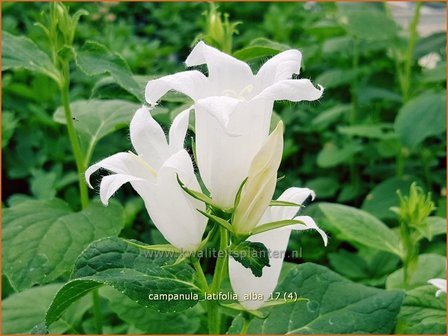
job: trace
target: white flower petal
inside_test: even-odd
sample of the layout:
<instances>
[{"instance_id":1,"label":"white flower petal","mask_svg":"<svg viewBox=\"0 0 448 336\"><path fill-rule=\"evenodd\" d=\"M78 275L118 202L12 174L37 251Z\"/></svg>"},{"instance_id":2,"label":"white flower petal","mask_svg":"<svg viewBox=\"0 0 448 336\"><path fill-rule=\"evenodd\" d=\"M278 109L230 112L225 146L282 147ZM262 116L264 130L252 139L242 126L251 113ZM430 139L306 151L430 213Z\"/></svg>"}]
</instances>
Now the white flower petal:
<instances>
[{"instance_id":1,"label":"white flower petal","mask_svg":"<svg viewBox=\"0 0 448 336\"><path fill-rule=\"evenodd\" d=\"M225 90L230 89L238 93L253 82L254 77L251 69L246 63L205 44L204 42L200 41L195 46L187 58L185 62L187 66L195 66L205 64L207 64L210 82L208 84L216 94L213 95L222 95Z\"/></svg>"},{"instance_id":2,"label":"white flower petal","mask_svg":"<svg viewBox=\"0 0 448 336\"><path fill-rule=\"evenodd\" d=\"M156 226L165 238L173 245L180 249L191 251L195 250L200 243L206 226L207 219L198 212L197 209L205 211L204 203L192 198L181 189L177 181L176 174L178 174L180 179L191 189L200 190L199 185L194 174L191 158L185 150L181 150L166 161L159 171L158 180L153 190L140 186L139 182L133 183L134 187L145 201L145 205L150 216Z\"/></svg>"},{"instance_id":3,"label":"white flower petal","mask_svg":"<svg viewBox=\"0 0 448 336\"><path fill-rule=\"evenodd\" d=\"M302 205L307 198L311 196L314 201L315 193L311 189L305 188L292 187L283 192L277 200L282 201L290 202ZM270 208L272 221L277 221L287 219L292 219L297 213L301 208L292 206L276 206ZM267 222L260 222L259 226L266 223Z\"/></svg>"},{"instance_id":4,"label":"white flower petal","mask_svg":"<svg viewBox=\"0 0 448 336\"><path fill-rule=\"evenodd\" d=\"M262 101L240 102L230 97L212 97L199 101L195 106L195 122L197 163L203 180L216 203L224 207L233 206L235 195L242 182L247 176L252 159L261 147L268 135L270 123L270 116L272 105L266 105Z\"/></svg>"},{"instance_id":5,"label":"white flower petal","mask_svg":"<svg viewBox=\"0 0 448 336\"><path fill-rule=\"evenodd\" d=\"M162 77L148 82L145 89L145 97L147 102L152 105L155 105L160 98L165 95L168 91L173 90L185 94L195 100L207 95L208 89L207 81L208 81L207 77L197 70L193 70L191 71L186 71Z\"/></svg>"},{"instance_id":6,"label":"white flower petal","mask_svg":"<svg viewBox=\"0 0 448 336\"><path fill-rule=\"evenodd\" d=\"M287 80L282 80L268 87L255 97L252 99L260 99L273 101L282 100L287 100L296 102L303 101L313 101L319 99L322 95L324 90L322 86L319 85L319 90L307 79L289 79Z\"/></svg>"},{"instance_id":7,"label":"white flower petal","mask_svg":"<svg viewBox=\"0 0 448 336\"><path fill-rule=\"evenodd\" d=\"M171 153L175 153L180 150L184 148L184 144L185 138L189 123L189 118L190 112L193 107L191 107L181 112L179 115L177 115L172 124L169 131L169 145Z\"/></svg>"},{"instance_id":8,"label":"white flower petal","mask_svg":"<svg viewBox=\"0 0 448 336\"><path fill-rule=\"evenodd\" d=\"M100 186L100 198L103 204L107 206L110 198L122 185L129 182L138 181L145 181L142 179L134 176L122 174L111 174L113 175L106 176L102 178Z\"/></svg>"},{"instance_id":9,"label":"white flower petal","mask_svg":"<svg viewBox=\"0 0 448 336\"><path fill-rule=\"evenodd\" d=\"M262 66L258 72L255 79L255 83L254 92L260 92L264 89L270 86L279 81L289 79L291 78L293 74L298 74L300 70L302 55L300 51L296 50L288 50L278 54L267 61Z\"/></svg>"},{"instance_id":10,"label":"white flower petal","mask_svg":"<svg viewBox=\"0 0 448 336\"><path fill-rule=\"evenodd\" d=\"M307 216L298 216L293 219L301 221L305 224L297 224L280 228L286 230L290 229L302 231L307 230L316 230L321 236L324 242L324 245L327 246L328 242L328 237L324 231L318 227L314 220L311 217Z\"/></svg>"},{"instance_id":11,"label":"white flower petal","mask_svg":"<svg viewBox=\"0 0 448 336\"><path fill-rule=\"evenodd\" d=\"M90 183L90 177L93 173L99 169L103 168L117 174L121 174L128 175L140 178L146 180L155 182L155 178L149 169L139 161L134 154L127 153L118 153L106 158L91 166L86 170L85 175L86 180L90 188L93 186Z\"/></svg>"},{"instance_id":12,"label":"white flower petal","mask_svg":"<svg viewBox=\"0 0 448 336\"><path fill-rule=\"evenodd\" d=\"M432 279L428 280L428 284L429 283L439 289L438 290L436 293L436 297L438 297L443 293L445 293L446 295L447 289L447 284L446 279L436 278L434 279Z\"/></svg>"},{"instance_id":13,"label":"white flower petal","mask_svg":"<svg viewBox=\"0 0 448 336\"><path fill-rule=\"evenodd\" d=\"M135 114L130 124L130 133L131 141L135 150L141 158L157 171L170 154L165 134L161 127L152 117L148 108L142 106Z\"/></svg>"},{"instance_id":14,"label":"white flower petal","mask_svg":"<svg viewBox=\"0 0 448 336\"><path fill-rule=\"evenodd\" d=\"M262 271L262 277L256 277L252 274L251 270L244 267L239 263L235 261L231 256L229 259L229 276L233 290L238 295L240 303L248 310L255 310L261 307L268 300L270 295L276 288L280 274L287 246L291 230L274 230L251 236L248 240L254 242L260 242L264 244L270 253L269 263L271 267L264 267ZM244 295L254 293L262 296L263 300L258 299L243 301Z\"/></svg>"}]
</instances>

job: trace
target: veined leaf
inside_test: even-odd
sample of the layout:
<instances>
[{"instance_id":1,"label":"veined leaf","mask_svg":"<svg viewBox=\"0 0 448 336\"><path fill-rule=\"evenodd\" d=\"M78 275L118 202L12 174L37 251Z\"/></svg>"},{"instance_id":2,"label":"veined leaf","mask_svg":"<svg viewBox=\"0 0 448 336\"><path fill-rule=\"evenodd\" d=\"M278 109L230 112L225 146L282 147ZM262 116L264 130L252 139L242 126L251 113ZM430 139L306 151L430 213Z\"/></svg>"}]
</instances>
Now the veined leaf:
<instances>
[{"instance_id":1,"label":"veined leaf","mask_svg":"<svg viewBox=\"0 0 448 336\"><path fill-rule=\"evenodd\" d=\"M250 269L255 277L262 277L262 271L264 267L269 267L269 251L263 243L257 242L243 241L236 246L231 249L231 255L234 259L245 267Z\"/></svg>"}]
</instances>

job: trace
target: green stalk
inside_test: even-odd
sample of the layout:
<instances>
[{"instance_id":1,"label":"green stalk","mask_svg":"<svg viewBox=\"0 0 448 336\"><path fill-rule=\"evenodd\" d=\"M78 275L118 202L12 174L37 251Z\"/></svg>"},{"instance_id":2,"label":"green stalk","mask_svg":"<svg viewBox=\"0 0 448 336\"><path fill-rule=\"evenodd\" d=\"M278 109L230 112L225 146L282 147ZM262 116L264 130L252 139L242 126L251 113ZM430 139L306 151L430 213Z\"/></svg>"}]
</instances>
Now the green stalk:
<instances>
[{"instance_id":1,"label":"green stalk","mask_svg":"<svg viewBox=\"0 0 448 336\"><path fill-rule=\"evenodd\" d=\"M243 324L242 328L240 332L240 335L246 335L250 324L251 319L244 316L243 318L244 318Z\"/></svg>"},{"instance_id":2,"label":"green stalk","mask_svg":"<svg viewBox=\"0 0 448 336\"><path fill-rule=\"evenodd\" d=\"M229 243L228 238L228 231L221 227L219 228L220 234L220 244L219 253L224 255L218 255L218 256L215 268L215 273L212 282L210 290L211 293L217 293L220 289L222 281L226 271L227 259L225 252L227 248ZM220 334L220 316L219 311L218 302L211 299L208 303L208 325L210 334Z\"/></svg>"},{"instance_id":3,"label":"green stalk","mask_svg":"<svg viewBox=\"0 0 448 336\"><path fill-rule=\"evenodd\" d=\"M76 130L74 126L73 121L70 105L69 88L70 81L69 76L69 66L67 61L63 65L63 74L64 78L62 87L60 87L67 129L77 168L81 204L83 209L87 207L89 199L88 194L87 186L84 180L84 174L85 168L83 162L83 154L81 150Z\"/></svg>"},{"instance_id":4,"label":"green stalk","mask_svg":"<svg viewBox=\"0 0 448 336\"><path fill-rule=\"evenodd\" d=\"M413 60L413 55L415 43L417 36L417 27L419 22L420 16L420 10L423 2L416 2L415 8L414 15L409 28L410 32L408 46L405 59L404 68L404 83L403 97L405 104L409 100L410 82L411 72Z\"/></svg>"},{"instance_id":5,"label":"green stalk","mask_svg":"<svg viewBox=\"0 0 448 336\"><path fill-rule=\"evenodd\" d=\"M98 289L95 289L92 293L93 305L94 321L97 334L102 334L102 315L101 311L99 294Z\"/></svg>"},{"instance_id":6,"label":"green stalk","mask_svg":"<svg viewBox=\"0 0 448 336\"><path fill-rule=\"evenodd\" d=\"M193 265L197 273L199 278L199 282L201 286L201 289L205 292L209 292L208 283L204 273L198 258L193 258Z\"/></svg>"}]
</instances>

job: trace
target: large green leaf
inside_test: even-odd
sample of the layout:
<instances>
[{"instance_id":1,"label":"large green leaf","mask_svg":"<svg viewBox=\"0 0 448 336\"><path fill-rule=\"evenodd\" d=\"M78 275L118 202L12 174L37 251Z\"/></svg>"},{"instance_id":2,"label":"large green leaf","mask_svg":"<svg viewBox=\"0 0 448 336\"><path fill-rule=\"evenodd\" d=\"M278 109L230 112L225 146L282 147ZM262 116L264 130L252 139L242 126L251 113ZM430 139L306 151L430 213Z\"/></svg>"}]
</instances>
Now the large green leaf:
<instances>
[{"instance_id":1,"label":"large green leaf","mask_svg":"<svg viewBox=\"0 0 448 336\"><path fill-rule=\"evenodd\" d=\"M309 299L305 301L299 301L292 303L264 309L268 316L265 320L255 319L250 323L248 333L274 334L329 334L333 333L344 334L353 333L358 334L389 333L393 330L395 322L403 297L403 293L399 291L388 291L369 287L351 282L325 267L310 263L306 263L296 267L290 271L282 283L277 287L276 291L282 293L297 293L299 297ZM241 329L241 319L239 315L233 323L228 333L238 333Z\"/></svg>"},{"instance_id":2,"label":"large green leaf","mask_svg":"<svg viewBox=\"0 0 448 336\"><path fill-rule=\"evenodd\" d=\"M362 210L366 211L383 220L396 219L396 214L391 211L390 208L399 206L399 199L397 194L397 190L401 191L402 195L408 195L411 184L416 181L419 185L419 180L412 176L404 176L400 178L390 178L380 183L373 188L366 197L362 205Z\"/></svg>"},{"instance_id":3,"label":"large green leaf","mask_svg":"<svg viewBox=\"0 0 448 336\"><path fill-rule=\"evenodd\" d=\"M243 241L231 250L231 255L234 259L245 267L250 269L254 276L261 277L263 272L263 267L270 267L269 262L269 252L266 247L263 243L257 242Z\"/></svg>"},{"instance_id":4,"label":"large green leaf","mask_svg":"<svg viewBox=\"0 0 448 336\"><path fill-rule=\"evenodd\" d=\"M427 92L409 101L400 111L395 121L395 129L403 145L413 149L428 137L443 133L446 129L446 96L445 92L433 93L427 93Z\"/></svg>"},{"instance_id":5,"label":"large green leaf","mask_svg":"<svg viewBox=\"0 0 448 336\"><path fill-rule=\"evenodd\" d=\"M2 148L6 147L8 145L9 141L13 135L19 121L13 112L4 111L1 116L2 120L2 130L1 128L2 136Z\"/></svg>"},{"instance_id":6,"label":"large green leaf","mask_svg":"<svg viewBox=\"0 0 448 336\"><path fill-rule=\"evenodd\" d=\"M72 115L74 119L74 124L78 132L85 155L85 167L89 164L90 159L96 144L99 140L118 129L128 126L135 112L141 105L123 100L84 100L71 103ZM53 118L60 123L65 124L66 122L63 108L59 107L55 112Z\"/></svg>"},{"instance_id":7,"label":"large green leaf","mask_svg":"<svg viewBox=\"0 0 448 336\"><path fill-rule=\"evenodd\" d=\"M351 207L338 204L322 203L318 205L328 221L329 229L335 229L343 235L347 240L383 251L390 252L399 256L402 254L399 248L400 243L398 235L377 218L367 212Z\"/></svg>"},{"instance_id":8,"label":"large green leaf","mask_svg":"<svg viewBox=\"0 0 448 336\"><path fill-rule=\"evenodd\" d=\"M419 258L416 266L410 277L408 284L406 286L403 282L403 269L401 268L388 276L386 283L386 288L390 289L394 289L405 288L410 289L418 287L427 284L428 279L439 278L446 278L446 258L443 256L435 254L421 254Z\"/></svg>"},{"instance_id":9,"label":"large green leaf","mask_svg":"<svg viewBox=\"0 0 448 336\"><path fill-rule=\"evenodd\" d=\"M15 36L5 31L2 31L2 71L12 68L23 68L33 72L41 73L50 77L59 83L60 79L60 73L53 64L49 56L36 45L33 41L26 37L22 36Z\"/></svg>"},{"instance_id":10,"label":"large green leaf","mask_svg":"<svg viewBox=\"0 0 448 336\"><path fill-rule=\"evenodd\" d=\"M353 158L354 155L362 150L363 148L360 144L354 143L348 143L342 147L338 147L333 143L330 142L325 144L321 151L319 153L317 157L317 163L320 167L327 168L334 167L343 163Z\"/></svg>"},{"instance_id":11,"label":"large green leaf","mask_svg":"<svg viewBox=\"0 0 448 336\"><path fill-rule=\"evenodd\" d=\"M110 51L103 45L94 41L87 41L83 46L76 54L76 62L79 68L88 75L94 76L106 73L110 74L121 87L135 96L140 102L144 102L144 92L132 76L132 73L126 61L119 55Z\"/></svg>"},{"instance_id":12,"label":"large green leaf","mask_svg":"<svg viewBox=\"0 0 448 336\"><path fill-rule=\"evenodd\" d=\"M248 61L262 57L270 57L275 55L290 48L289 46L282 44L263 38L257 38L250 43L250 45L234 52L233 56L239 59L244 61Z\"/></svg>"},{"instance_id":13,"label":"large green leaf","mask_svg":"<svg viewBox=\"0 0 448 336\"><path fill-rule=\"evenodd\" d=\"M184 310L195 305L201 297L201 291L197 285L196 273L187 263L181 263L173 266L178 256L171 252L156 251L143 249L136 244L119 238L106 238L97 241L88 246L79 257L75 265L71 280L57 293L46 315L46 321L47 326L58 320L63 312L73 303L92 290L104 285L112 287L121 292L139 304L160 312L175 312ZM168 295L172 295L169 299Z\"/></svg>"},{"instance_id":14,"label":"large green leaf","mask_svg":"<svg viewBox=\"0 0 448 336\"><path fill-rule=\"evenodd\" d=\"M201 322L201 318L205 313L201 305L197 305L184 311L175 313L166 313L156 312L137 303L129 298L125 295L109 287L102 287L100 293L109 300L109 308L113 311L124 321L137 328L146 334L191 334L195 333L199 330Z\"/></svg>"},{"instance_id":15,"label":"large green leaf","mask_svg":"<svg viewBox=\"0 0 448 336\"><path fill-rule=\"evenodd\" d=\"M3 271L6 275L15 289L20 290L30 287L35 284L42 284L50 282L63 274L71 271L74 262L81 251L92 241L104 237L118 235L123 226L123 209L117 203L113 203L107 208L98 203L91 203L87 209L77 213L72 212L68 205L61 200L54 199L47 201L24 201L15 206L3 210Z\"/></svg>"},{"instance_id":16,"label":"large green leaf","mask_svg":"<svg viewBox=\"0 0 448 336\"><path fill-rule=\"evenodd\" d=\"M27 289L22 292L13 294L4 300L2 306L2 330L3 334L29 334L32 328L43 320L48 307L56 293L62 286L62 284L51 284L40 286ZM74 325L81 319L84 314L91 306L91 301L89 297L89 300L80 300L77 304L72 306L57 323L53 324L49 331L52 334L60 334L69 331L74 332Z\"/></svg>"},{"instance_id":17,"label":"large green leaf","mask_svg":"<svg viewBox=\"0 0 448 336\"><path fill-rule=\"evenodd\" d=\"M435 296L436 288L430 285L426 285L414 289L407 292L398 317L396 332L398 334L446 334L446 295L444 294L438 297Z\"/></svg>"}]
</instances>

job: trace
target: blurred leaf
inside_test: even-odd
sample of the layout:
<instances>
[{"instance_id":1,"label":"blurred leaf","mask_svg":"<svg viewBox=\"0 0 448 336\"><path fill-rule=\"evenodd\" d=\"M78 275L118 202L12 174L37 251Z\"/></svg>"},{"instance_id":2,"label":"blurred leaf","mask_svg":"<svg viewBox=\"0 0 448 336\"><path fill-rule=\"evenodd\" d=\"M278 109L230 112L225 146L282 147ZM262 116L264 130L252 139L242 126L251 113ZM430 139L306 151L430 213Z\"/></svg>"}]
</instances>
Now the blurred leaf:
<instances>
[{"instance_id":1,"label":"blurred leaf","mask_svg":"<svg viewBox=\"0 0 448 336\"><path fill-rule=\"evenodd\" d=\"M418 259L417 264L410 277L408 285L404 285L403 280L403 269L401 268L388 276L386 283L386 289L412 289L421 286L426 285L429 279L438 278L446 278L446 258L443 256L435 254L421 254Z\"/></svg>"},{"instance_id":2,"label":"blurred leaf","mask_svg":"<svg viewBox=\"0 0 448 336\"><path fill-rule=\"evenodd\" d=\"M334 106L321 112L311 121L311 125L319 130L323 130L340 119L344 115L348 113L352 108L352 106L348 104L338 104Z\"/></svg>"},{"instance_id":3,"label":"blurred leaf","mask_svg":"<svg viewBox=\"0 0 448 336\"><path fill-rule=\"evenodd\" d=\"M33 72L41 73L50 77L58 83L60 80L60 73L53 64L49 56L36 45L33 41L26 37L22 36L15 36L5 31L2 31L2 71L3 71L13 68L23 68Z\"/></svg>"},{"instance_id":4,"label":"blurred leaf","mask_svg":"<svg viewBox=\"0 0 448 336\"><path fill-rule=\"evenodd\" d=\"M352 158L354 155L362 150L362 146L356 143L350 143L341 148L337 147L334 143L326 143L323 148L319 153L317 157L317 163L320 167L325 168L333 167L345 162Z\"/></svg>"},{"instance_id":5,"label":"blurred leaf","mask_svg":"<svg viewBox=\"0 0 448 336\"><path fill-rule=\"evenodd\" d=\"M103 45L97 42L91 41L87 41L83 46L76 54L76 63L80 69L88 75L93 76L100 75L106 73L110 74L121 87L135 96L140 102L144 102L144 92L132 76L132 73L126 61L119 55L110 51Z\"/></svg>"},{"instance_id":6,"label":"blurred leaf","mask_svg":"<svg viewBox=\"0 0 448 336\"><path fill-rule=\"evenodd\" d=\"M29 334L32 328L37 324L44 320L46 311L56 293L62 286L62 284L51 284L27 289L22 292L13 294L4 300L2 306L2 330L4 334ZM84 300L71 307L61 319L50 328L49 332L52 334L62 334L68 331L73 332L73 328L76 323L80 321L85 312L92 306L90 298L88 300Z\"/></svg>"},{"instance_id":7,"label":"blurred leaf","mask_svg":"<svg viewBox=\"0 0 448 336\"><path fill-rule=\"evenodd\" d=\"M58 173L51 171L49 172L39 171L31 178L31 190L34 196L39 199L53 199L56 195L56 185L58 178Z\"/></svg>"},{"instance_id":8,"label":"blurred leaf","mask_svg":"<svg viewBox=\"0 0 448 336\"><path fill-rule=\"evenodd\" d=\"M72 276L72 280L64 285L54 298L46 314L46 326L50 325L59 319L62 314L69 306L92 290L105 285L112 287L121 292L137 303L160 312L174 312L184 310L197 304L194 294L201 298L201 291L196 284L196 273L188 264L184 263L174 265L178 255L161 251L146 250L131 242L118 238L105 238L94 242L87 247L77 259ZM150 298L150 294L183 295L176 298ZM190 299L186 299L184 295L190 295Z\"/></svg>"},{"instance_id":9,"label":"blurred leaf","mask_svg":"<svg viewBox=\"0 0 448 336\"><path fill-rule=\"evenodd\" d=\"M392 253L401 256L399 236L382 222L370 214L361 210L347 206L338 204L324 203L320 203L319 208L323 213L328 221L329 227L335 229L339 232L350 242L358 243L368 247Z\"/></svg>"},{"instance_id":10,"label":"blurred leaf","mask_svg":"<svg viewBox=\"0 0 448 336\"><path fill-rule=\"evenodd\" d=\"M422 72L422 76L421 79L423 82L430 83L442 82L445 83L446 79L446 62L442 62L436 65L436 67L432 69L425 70Z\"/></svg>"},{"instance_id":11,"label":"blurred leaf","mask_svg":"<svg viewBox=\"0 0 448 336\"><path fill-rule=\"evenodd\" d=\"M342 69L332 68L321 73L315 80L315 82L321 85L326 89L338 87L349 84L355 78L356 74L355 70L349 69Z\"/></svg>"},{"instance_id":12,"label":"blurred leaf","mask_svg":"<svg viewBox=\"0 0 448 336\"><path fill-rule=\"evenodd\" d=\"M258 58L262 57L264 58L273 56L283 51L290 49L290 47L286 45L282 44L263 38L257 38L250 43L250 45L242 49L235 51L233 54L234 57L244 61L249 61Z\"/></svg>"},{"instance_id":13,"label":"blurred leaf","mask_svg":"<svg viewBox=\"0 0 448 336\"><path fill-rule=\"evenodd\" d=\"M441 53L445 52L446 46L446 32L436 32L432 34L423 38L417 39L414 49L414 58L417 60L422 57L432 52L441 54Z\"/></svg>"},{"instance_id":14,"label":"blurred leaf","mask_svg":"<svg viewBox=\"0 0 448 336\"><path fill-rule=\"evenodd\" d=\"M35 284L42 284L50 282L67 272L71 271L72 266L79 254L91 241L104 237L118 235L123 226L123 219L122 208L117 203L113 203L107 208L98 203L92 203L84 210L74 214L66 203L57 199L46 201L24 201L12 207L3 210L3 271L8 277L12 285L17 291L30 287Z\"/></svg>"},{"instance_id":15,"label":"blurred leaf","mask_svg":"<svg viewBox=\"0 0 448 336\"><path fill-rule=\"evenodd\" d=\"M393 102L402 103L402 96L399 94L394 92L387 88L376 87L372 86L366 86L358 89L359 101L361 103L366 104L370 103L375 100L382 101L389 101Z\"/></svg>"},{"instance_id":16,"label":"blurred leaf","mask_svg":"<svg viewBox=\"0 0 448 336\"><path fill-rule=\"evenodd\" d=\"M314 179L307 181L306 186L311 189L315 191L316 194L319 199L326 198L334 196L339 188L339 184L336 178L334 177L319 177Z\"/></svg>"},{"instance_id":17,"label":"blurred leaf","mask_svg":"<svg viewBox=\"0 0 448 336\"><path fill-rule=\"evenodd\" d=\"M395 138L395 134L393 130L393 126L390 124L375 124L373 125L364 125L342 126L338 126L338 132L350 136L355 136L368 138L373 139L388 139Z\"/></svg>"},{"instance_id":18,"label":"blurred leaf","mask_svg":"<svg viewBox=\"0 0 448 336\"><path fill-rule=\"evenodd\" d=\"M361 250L361 253L351 253L345 250L342 250L336 253L330 253L328 256L330 264L334 270L354 281L373 286L384 286L388 274L395 270L400 260L397 256L386 252L365 248Z\"/></svg>"},{"instance_id":19,"label":"blurred leaf","mask_svg":"<svg viewBox=\"0 0 448 336\"><path fill-rule=\"evenodd\" d=\"M402 195L404 196L408 195L411 184L415 181L419 184L419 180L412 176L404 176L401 178L390 178L376 185L369 193L366 197L362 205L361 209L370 213L380 219L387 220L395 219L398 217L389 209L392 207L399 206L399 200L397 194L397 190L401 190Z\"/></svg>"},{"instance_id":20,"label":"blurred leaf","mask_svg":"<svg viewBox=\"0 0 448 336\"><path fill-rule=\"evenodd\" d=\"M402 292L396 291L389 291L368 287L349 281L325 267L310 263L305 263L292 269L287 275L284 281L276 288L276 292L283 293L297 293L299 297L308 299L290 304L281 305L261 310L268 315L266 319L255 319L251 321L248 331L249 334L346 334L354 333L358 334L384 334L391 333L404 296ZM242 318L239 314L234 320L227 334L235 334L241 331L242 324Z\"/></svg>"},{"instance_id":21,"label":"blurred leaf","mask_svg":"<svg viewBox=\"0 0 448 336\"><path fill-rule=\"evenodd\" d=\"M128 126L134 114L142 105L122 100L93 100L79 101L71 103L72 114L74 121L74 127L78 130L82 148L85 154L85 166L87 166L96 144L100 139L117 130ZM62 124L66 123L63 107L59 107L55 112L53 116L54 120ZM153 111L161 108L156 108Z\"/></svg>"},{"instance_id":22,"label":"blurred leaf","mask_svg":"<svg viewBox=\"0 0 448 336\"><path fill-rule=\"evenodd\" d=\"M181 312L175 313L166 313L156 312L137 303L129 298L125 295L109 287L105 287L100 290L101 295L109 300L109 308L119 316L119 318L142 331L145 334L193 334L197 332L200 327L201 317L205 313L202 307L198 305Z\"/></svg>"},{"instance_id":23,"label":"blurred leaf","mask_svg":"<svg viewBox=\"0 0 448 336\"><path fill-rule=\"evenodd\" d=\"M446 96L445 92L433 93L426 92L405 104L401 109L395 121L395 129L402 142L403 145L413 149L429 136L437 135L446 131Z\"/></svg>"},{"instance_id":24,"label":"blurred leaf","mask_svg":"<svg viewBox=\"0 0 448 336\"><path fill-rule=\"evenodd\" d=\"M2 130L1 128L2 136L2 148L6 147L14 133L14 131L18 124L19 120L18 120L13 112L4 111L2 114Z\"/></svg>"},{"instance_id":25,"label":"blurred leaf","mask_svg":"<svg viewBox=\"0 0 448 336\"><path fill-rule=\"evenodd\" d=\"M427 221L430 229L430 232L433 237L438 235L445 234L446 234L447 230L447 222L446 218L434 216L427 217Z\"/></svg>"},{"instance_id":26,"label":"blurred leaf","mask_svg":"<svg viewBox=\"0 0 448 336\"><path fill-rule=\"evenodd\" d=\"M444 294L439 297L435 297L436 288L431 285L426 285L411 290L407 292L398 316L396 332L398 334L446 334L446 295Z\"/></svg>"},{"instance_id":27,"label":"blurred leaf","mask_svg":"<svg viewBox=\"0 0 448 336\"><path fill-rule=\"evenodd\" d=\"M398 33L398 28L394 20L387 16L385 12L373 10L350 10L344 12L340 19L348 33L359 38L372 40L379 39L391 39Z\"/></svg>"}]
</instances>

